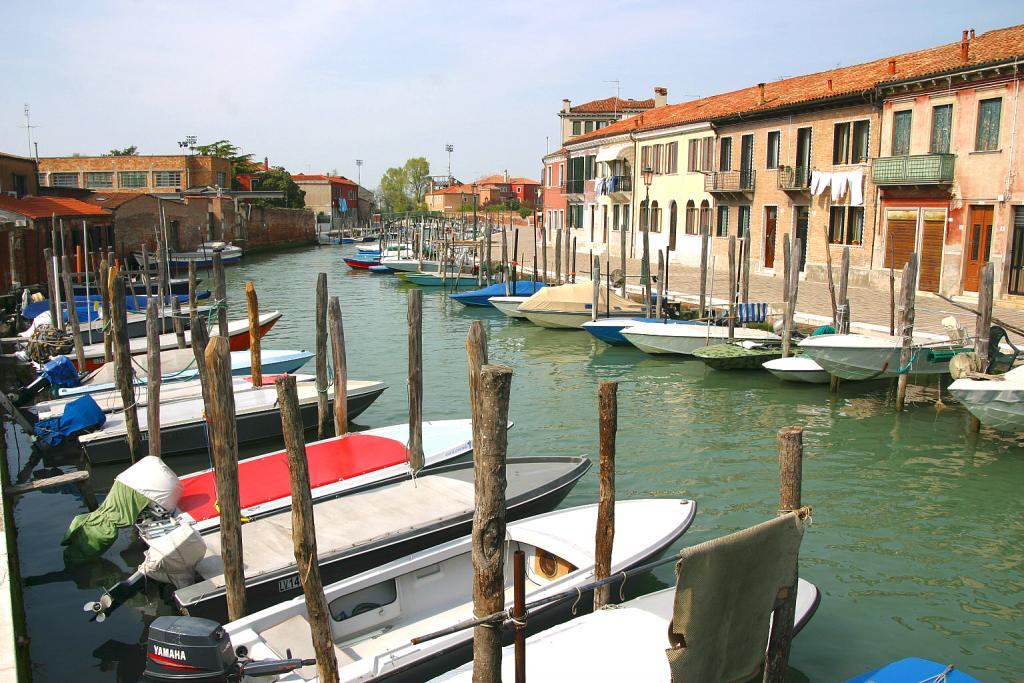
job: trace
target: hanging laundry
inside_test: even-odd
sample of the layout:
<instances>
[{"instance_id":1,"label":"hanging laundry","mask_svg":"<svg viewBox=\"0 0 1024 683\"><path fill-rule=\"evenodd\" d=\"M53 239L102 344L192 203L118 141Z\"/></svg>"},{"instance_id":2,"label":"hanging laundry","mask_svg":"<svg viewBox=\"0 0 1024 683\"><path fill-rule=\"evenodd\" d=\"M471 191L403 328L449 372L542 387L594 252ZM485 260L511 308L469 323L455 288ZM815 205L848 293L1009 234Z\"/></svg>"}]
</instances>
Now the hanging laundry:
<instances>
[{"instance_id":1,"label":"hanging laundry","mask_svg":"<svg viewBox=\"0 0 1024 683\"><path fill-rule=\"evenodd\" d=\"M837 172L832 174L831 175L831 199L834 203L840 201L845 194L848 176L848 173L844 172Z\"/></svg>"},{"instance_id":2,"label":"hanging laundry","mask_svg":"<svg viewBox=\"0 0 1024 683\"><path fill-rule=\"evenodd\" d=\"M848 177L850 188L849 202L850 206L863 206L863 169L858 169L848 173Z\"/></svg>"},{"instance_id":3,"label":"hanging laundry","mask_svg":"<svg viewBox=\"0 0 1024 683\"><path fill-rule=\"evenodd\" d=\"M595 196L599 197L603 194L604 186L604 178L599 177L595 179L594 190Z\"/></svg>"},{"instance_id":4,"label":"hanging laundry","mask_svg":"<svg viewBox=\"0 0 1024 683\"><path fill-rule=\"evenodd\" d=\"M810 190L812 196L817 196L823 193L829 186L832 180L832 174L830 173L819 171L812 171Z\"/></svg>"},{"instance_id":5,"label":"hanging laundry","mask_svg":"<svg viewBox=\"0 0 1024 683\"><path fill-rule=\"evenodd\" d=\"M618 180L618 176L610 176L606 178L605 177L604 190L605 193L611 193L617 191Z\"/></svg>"}]
</instances>

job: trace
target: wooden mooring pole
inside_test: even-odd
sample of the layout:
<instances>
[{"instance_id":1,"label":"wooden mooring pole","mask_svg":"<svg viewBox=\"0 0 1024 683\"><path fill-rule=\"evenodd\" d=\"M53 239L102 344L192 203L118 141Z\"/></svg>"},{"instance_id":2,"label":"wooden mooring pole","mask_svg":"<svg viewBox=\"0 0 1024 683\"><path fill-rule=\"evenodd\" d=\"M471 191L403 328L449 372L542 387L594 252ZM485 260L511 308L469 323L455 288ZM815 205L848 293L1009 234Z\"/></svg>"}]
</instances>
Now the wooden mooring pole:
<instances>
[{"instance_id":1,"label":"wooden mooring pole","mask_svg":"<svg viewBox=\"0 0 1024 683\"><path fill-rule=\"evenodd\" d=\"M197 310L193 309L190 314L190 331L192 348L201 385L204 402L209 404L209 386L205 356L205 351L210 338L206 320Z\"/></svg>"},{"instance_id":2,"label":"wooden mooring pole","mask_svg":"<svg viewBox=\"0 0 1024 683\"><path fill-rule=\"evenodd\" d=\"M58 315L58 307L60 299L60 293L57 286L57 281L55 272L56 268L56 262L53 249L47 247L44 251L44 256L47 284L47 290L49 302L49 309L51 316L51 324L58 329L63 329L63 317ZM84 367L79 370L84 372Z\"/></svg>"},{"instance_id":3,"label":"wooden mooring pole","mask_svg":"<svg viewBox=\"0 0 1024 683\"><path fill-rule=\"evenodd\" d=\"M292 502L291 524L295 557L308 615L319 680L326 683L339 681L338 666L330 626L330 617L319 567L314 518L303 426L298 403L296 379L293 375L281 375L274 380L281 410L282 431L287 452Z\"/></svg>"},{"instance_id":4,"label":"wooden mooring pole","mask_svg":"<svg viewBox=\"0 0 1024 683\"><path fill-rule=\"evenodd\" d=\"M558 285L562 284L562 230L555 230L555 237L554 258L555 278L555 284Z\"/></svg>"},{"instance_id":5,"label":"wooden mooring pole","mask_svg":"<svg viewBox=\"0 0 1024 683\"><path fill-rule=\"evenodd\" d=\"M472 559L474 571L473 592L474 616L481 617L503 610L505 605L504 558L506 527L505 487L506 481L507 421L512 368L487 365L481 368L478 394L479 442L474 444L475 506L472 530ZM492 625L483 625L474 627L473 648L473 683L499 683L501 679L501 629Z\"/></svg>"},{"instance_id":6,"label":"wooden mooring pole","mask_svg":"<svg viewBox=\"0 0 1024 683\"><path fill-rule=\"evenodd\" d=\"M245 289L249 327L251 368L252 383L254 387L261 387L263 383L261 355L261 337L259 321L259 307L257 294L252 281L247 281Z\"/></svg>"},{"instance_id":7,"label":"wooden mooring pole","mask_svg":"<svg viewBox=\"0 0 1024 683\"><path fill-rule=\"evenodd\" d=\"M212 262L214 286L214 304L217 317L218 330L218 334L226 339L228 338L228 326L226 284L221 249L215 249L213 253Z\"/></svg>"},{"instance_id":8,"label":"wooden mooring pole","mask_svg":"<svg viewBox=\"0 0 1024 683\"><path fill-rule=\"evenodd\" d=\"M79 322L67 256L62 256L62 275L63 287L67 303L68 321L72 336L76 358L78 364L79 372L85 372L85 360L83 342Z\"/></svg>"},{"instance_id":9,"label":"wooden mooring pole","mask_svg":"<svg viewBox=\"0 0 1024 683\"><path fill-rule=\"evenodd\" d=\"M342 314L339 297L335 296L330 298L328 309L328 323L332 352L332 358L334 374L334 399L333 410L335 434L339 436L348 433L348 418L347 395L348 380L347 375L347 362Z\"/></svg>"},{"instance_id":10,"label":"wooden mooring pole","mask_svg":"<svg viewBox=\"0 0 1024 683\"><path fill-rule=\"evenodd\" d=\"M989 262L983 268L979 290L978 313L976 317L975 339L974 350L981 372L987 372L988 360L990 352L990 339L992 320L994 285L994 264ZM969 431L975 433L979 432L981 424L978 418L972 415L969 418Z\"/></svg>"},{"instance_id":11,"label":"wooden mooring pole","mask_svg":"<svg viewBox=\"0 0 1024 683\"><path fill-rule=\"evenodd\" d=\"M147 301L147 321L146 325L147 339L147 430L149 445L149 455L161 457L162 453L162 447L160 431L160 392L162 379L161 374L161 353L159 341L160 331L160 308L156 299L150 297Z\"/></svg>"},{"instance_id":12,"label":"wooden mooring pole","mask_svg":"<svg viewBox=\"0 0 1024 683\"><path fill-rule=\"evenodd\" d=\"M110 323L112 327L113 351L115 366L115 381L120 393L124 412L128 446L133 463L143 456L142 437L138 419L132 376L133 376L126 317L126 308L124 281L117 268L110 270L111 306L112 310Z\"/></svg>"},{"instance_id":13,"label":"wooden mooring pole","mask_svg":"<svg viewBox=\"0 0 1024 683\"><path fill-rule=\"evenodd\" d=\"M466 346L468 369L468 379L472 425L472 436L474 445L479 441L477 431L480 426L478 412L479 403L478 399L480 371L483 366L488 364L488 351L486 331L481 321L477 320L472 322L467 337Z\"/></svg>"},{"instance_id":14,"label":"wooden mooring pole","mask_svg":"<svg viewBox=\"0 0 1024 683\"><path fill-rule=\"evenodd\" d=\"M188 304L190 314L196 310L197 306L197 286L196 265L194 261L188 261Z\"/></svg>"},{"instance_id":15,"label":"wooden mooring pole","mask_svg":"<svg viewBox=\"0 0 1024 683\"><path fill-rule=\"evenodd\" d=\"M710 317L707 306L708 252L709 233L708 233L709 227L702 218L699 218L701 242L700 271L699 296L699 318Z\"/></svg>"},{"instance_id":16,"label":"wooden mooring pole","mask_svg":"<svg viewBox=\"0 0 1024 683\"><path fill-rule=\"evenodd\" d=\"M830 246L830 238L828 225L823 227L826 259L827 279L832 313L833 325L834 327L837 323L838 314L836 293L833 275L833 270ZM794 259L799 258L798 251L793 254Z\"/></svg>"},{"instance_id":17,"label":"wooden mooring pole","mask_svg":"<svg viewBox=\"0 0 1024 683\"><path fill-rule=\"evenodd\" d=\"M594 580L598 581L608 577L611 570L611 562L615 528L615 461L617 422L617 391L618 383L613 381L602 381L598 389L599 437L600 471L598 509L595 544L595 563ZM610 586L606 585L595 589L593 607L595 611L610 603Z\"/></svg>"},{"instance_id":18,"label":"wooden mooring pole","mask_svg":"<svg viewBox=\"0 0 1024 683\"><path fill-rule=\"evenodd\" d=\"M743 254L742 259L741 292L741 300L745 303L749 303L749 293L750 271L751 255L750 257L751 241L749 233L742 237L742 250Z\"/></svg>"},{"instance_id":19,"label":"wooden mooring pole","mask_svg":"<svg viewBox=\"0 0 1024 683\"><path fill-rule=\"evenodd\" d=\"M908 262L904 268L901 280L901 328L902 346L900 356L900 372L897 383L896 404L896 411L902 411L904 407L910 367L912 363L913 353L913 336L918 260L918 256L915 252L910 255Z\"/></svg>"},{"instance_id":20,"label":"wooden mooring pole","mask_svg":"<svg viewBox=\"0 0 1024 683\"><path fill-rule=\"evenodd\" d=\"M787 670L795 616L798 572L794 572L792 583L781 603L776 605L770 632L763 676L764 683L783 683ZM798 426L785 427L778 432L780 479L780 492L779 513L784 515L801 509L803 441L803 428Z\"/></svg>"},{"instance_id":21,"label":"wooden mooring pole","mask_svg":"<svg viewBox=\"0 0 1024 683\"><path fill-rule=\"evenodd\" d=\"M230 345L226 334L211 338L205 350L209 398L205 405L211 457L214 469L217 500L219 504L220 546L229 621L236 621L246 615L246 600L241 527L240 503L238 483L238 460L235 407L230 358Z\"/></svg>"},{"instance_id":22,"label":"wooden mooring pole","mask_svg":"<svg viewBox=\"0 0 1024 683\"><path fill-rule=\"evenodd\" d=\"M514 627L515 683L526 683L526 629L525 620L526 616L525 601L525 552L520 549L514 552L513 559L513 609L512 614Z\"/></svg>"},{"instance_id":23,"label":"wooden mooring pole","mask_svg":"<svg viewBox=\"0 0 1024 683\"><path fill-rule=\"evenodd\" d=\"M840 273L837 300L837 312L839 307L842 307L842 313L838 317L836 324L837 332L844 334L848 334L850 329L850 313L847 306L848 294L848 288L850 269L850 251L848 246L844 246L841 259Z\"/></svg>"},{"instance_id":24,"label":"wooden mooring pole","mask_svg":"<svg viewBox=\"0 0 1024 683\"><path fill-rule=\"evenodd\" d=\"M100 277L98 283L98 289L101 296L101 312L104 323L103 330L104 362L111 362L113 359L111 320L110 274L111 269L108 260L104 258L100 264Z\"/></svg>"},{"instance_id":25,"label":"wooden mooring pole","mask_svg":"<svg viewBox=\"0 0 1024 683\"><path fill-rule=\"evenodd\" d=\"M788 357L793 354L791 350L792 342L792 336L795 325L796 302L798 298L799 282L799 257L802 245L801 240L797 238L793 246L788 262L788 271L785 275L788 282L788 299L785 305L786 307L784 322L784 328L782 345L783 357Z\"/></svg>"},{"instance_id":26,"label":"wooden mooring pole","mask_svg":"<svg viewBox=\"0 0 1024 683\"><path fill-rule=\"evenodd\" d=\"M318 414L317 431L318 440L326 438L329 413L328 401L327 342L327 314L328 302L327 273L318 273L315 295L315 364Z\"/></svg>"},{"instance_id":27,"label":"wooden mooring pole","mask_svg":"<svg viewBox=\"0 0 1024 683\"><path fill-rule=\"evenodd\" d=\"M660 249L657 252L657 263L658 273L657 280L657 296L655 317L661 320L664 308L666 265L664 251Z\"/></svg>"},{"instance_id":28,"label":"wooden mooring pole","mask_svg":"<svg viewBox=\"0 0 1024 683\"><path fill-rule=\"evenodd\" d=\"M184 323L180 303L176 295L172 295L171 304L172 324L176 337L176 341L178 349L183 349L187 347L184 331Z\"/></svg>"},{"instance_id":29,"label":"wooden mooring pole","mask_svg":"<svg viewBox=\"0 0 1024 683\"><path fill-rule=\"evenodd\" d=\"M591 315L592 321L596 321L598 318L600 299L600 294L601 282L600 284L601 270L600 257L594 257L592 268L592 279L593 289Z\"/></svg>"},{"instance_id":30,"label":"wooden mooring pole","mask_svg":"<svg viewBox=\"0 0 1024 683\"><path fill-rule=\"evenodd\" d=\"M792 248L790 235L787 232L783 237L783 275L782 279L783 289L783 303L788 305L790 294L790 267L792 255Z\"/></svg>"},{"instance_id":31,"label":"wooden mooring pole","mask_svg":"<svg viewBox=\"0 0 1024 683\"><path fill-rule=\"evenodd\" d=\"M409 291L407 312L408 332L408 385L409 407L409 460L412 471L417 472L424 467L422 420L423 381L422 372L422 290L414 289Z\"/></svg>"},{"instance_id":32,"label":"wooden mooring pole","mask_svg":"<svg viewBox=\"0 0 1024 683\"><path fill-rule=\"evenodd\" d=\"M737 292L737 267L736 240L735 236L730 236L728 246L728 266L729 270L728 295L729 299L728 306L728 340L732 342L735 338L735 330L737 315L737 308L736 304Z\"/></svg>"}]
</instances>

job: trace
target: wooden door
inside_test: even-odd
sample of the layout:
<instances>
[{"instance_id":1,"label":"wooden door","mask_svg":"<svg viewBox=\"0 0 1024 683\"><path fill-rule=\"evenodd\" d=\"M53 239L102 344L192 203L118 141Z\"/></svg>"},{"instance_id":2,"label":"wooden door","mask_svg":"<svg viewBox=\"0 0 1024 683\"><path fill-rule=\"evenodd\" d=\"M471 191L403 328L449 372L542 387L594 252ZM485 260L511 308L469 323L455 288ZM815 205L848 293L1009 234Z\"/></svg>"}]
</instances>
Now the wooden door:
<instances>
[{"instance_id":1,"label":"wooden door","mask_svg":"<svg viewBox=\"0 0 1024 683\"><path fill-rule=\"evenodd\" d=\"M969 212L966 263L963 288L967 291L978 291L981 271L988 262L990 254L992 233L993 207L989 206L971 206Z\"/></svg>"},{"instance_id":2,"label":"wooden door","mask_svg":"<svg viewBox=\"0 0 1024 683\"><path fill-rule=\"evenodd\" d=\"M771 206L765 208L765 225L764 248L764 268L774 268L777 221L777 207Z\"/></svg>"}]
</instances>

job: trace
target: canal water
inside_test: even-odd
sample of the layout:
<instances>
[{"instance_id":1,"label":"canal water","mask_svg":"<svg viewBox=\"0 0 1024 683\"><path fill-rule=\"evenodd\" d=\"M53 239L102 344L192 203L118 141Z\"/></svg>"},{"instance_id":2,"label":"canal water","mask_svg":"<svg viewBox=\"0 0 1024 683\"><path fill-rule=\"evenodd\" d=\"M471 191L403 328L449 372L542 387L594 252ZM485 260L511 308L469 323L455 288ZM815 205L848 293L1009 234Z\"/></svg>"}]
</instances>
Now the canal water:
<instances>
[{"instance_id":1,"label":"canal water","mask_svg":"<svg viewBox=\"0 0 1024 683\"><path fill-rule=\"evenodd\" d=\"M493 311L462 308L438 291L423 291L425 418L469 417L464 342L471 321L482 320L489 333L491 361L513 367L509 455L597 455L596 388L601 380L619 381L617 493L620 498L687 496L699 502L696 522L674 549L738 530L773 516L778 507L776 430L793 423L806 427L803 501L815 509L801 551L801 575L822 589L820 611L794 643L791 680L839 681L893 659L914 655L955 664L987 682L1024 678L1024 518L1020 515L1024 457L1019 440L984 428L977 438L966 433L966 412L955 406L936 407L937 387L913 388L907 412L895 416L889 383L843 384L835 396L822 386L783 384L766 373L730 373L707 370L699 362L651 357L630 348L609 348L583 332L545 330ZM167 610L154 586L100 624L90 623L81 606L103 587L129 575L142 556L126 531L101 560L66 568L59 543L69 521L86 507L75 489L25 495L15 502L19 553L35 681L136 681L142 666L140 650L145 624ZM250 256L227 271L231 318L244 316L244 283L255 282L262 310L280 309L285 315L264 340L265 348L314 349L314 289L318 271L328 272L330 293L341 298L351 379L383 379L391 388L357 420L360 427L406 422L406 286L393 277L350 271L340 259L354 247L315 247L282 253ZM566 506L595 502L599 483L595 466L564 501ZM629 580L627 597L670 584L673 568L665 566L652 577ZM180 473L207 466L206 454L168 459ZM8 440L12 471L29 458L24 444ZM93 484L104 493L119 469L95 469ZM267 451L278 444L262 444L249 452Z\"/></svg>"}]
</instances>

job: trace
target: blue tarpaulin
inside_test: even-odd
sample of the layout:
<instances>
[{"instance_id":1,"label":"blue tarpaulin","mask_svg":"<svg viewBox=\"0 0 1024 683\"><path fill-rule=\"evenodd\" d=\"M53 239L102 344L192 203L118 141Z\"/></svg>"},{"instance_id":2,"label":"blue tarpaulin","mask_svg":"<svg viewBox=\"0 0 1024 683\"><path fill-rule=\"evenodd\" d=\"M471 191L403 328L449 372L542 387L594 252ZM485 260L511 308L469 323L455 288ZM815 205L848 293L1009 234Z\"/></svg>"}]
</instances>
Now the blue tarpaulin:
<instances>
[{"instance_id":1,"label":"blue tarpaulin","mask_svg":"<svg viewBox=\"0 0 1024 683\"><path fill-rule=\"evenodd\" d=\"M80 321L95 320L100 318L99 310L93 308L90 304L99 304L101 300L100 295L93 294L88 297L81 295L75 295L76 309ZM22 310L22 317L28 320L32 320L41 313L49 310L49 300L45 299L40 301L30 303ZM126 311L145 311L148 299L143 295L133 296L129 293L126 297ZM171 305L172 297L177 298L180 304L188 304L188 294L181 295L168 295L166 299L167 305ZM208 290L197 292L197 299L206 299L212 293ZM67 320L66 302L61 302L65 320Z\"/></svg>"},{"instance_id":2,"label":"blue tarpaulin","mask_svg":"<svg viewBox=\"0 0 1024 683\"><path fill-rule=\"evenodd\" d=\"M72 362L67 356L60 355L53 358L44 364L40 373L53 387L74 387L80 385L80 378L77 371Z\"/></svg>"},{"instance_id":3,"label":"blue tarpaulin","mask_svg":"<svg viewBox=\"0 0 1024 683\"><path fill-rule=\"evenodd\" d=\"M506 296L505 283L498 283L481 289L465 292L450 294L450 298L466 305L490 306L489 299L494 296ZM516 282L514 288L510 287L511 296L530 296L544 287L544 283L520 280Z\"/></svg>"},{"instance_id":4,"label":"blue tarpaulin","mask_svg":"<svg viewBox=\"0 0 1024 683\"><path fill-rule=\"evenodd\" d=\"M65 439L83 430L95 427L101 427L105 422L105 416L101 408L91 396L86 395L66 405L63 414L59 417L38 421L33 430L43 444L53 447L58 445Z\"/></svg>"}]
</instances>

